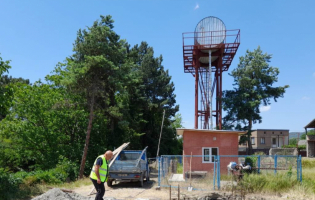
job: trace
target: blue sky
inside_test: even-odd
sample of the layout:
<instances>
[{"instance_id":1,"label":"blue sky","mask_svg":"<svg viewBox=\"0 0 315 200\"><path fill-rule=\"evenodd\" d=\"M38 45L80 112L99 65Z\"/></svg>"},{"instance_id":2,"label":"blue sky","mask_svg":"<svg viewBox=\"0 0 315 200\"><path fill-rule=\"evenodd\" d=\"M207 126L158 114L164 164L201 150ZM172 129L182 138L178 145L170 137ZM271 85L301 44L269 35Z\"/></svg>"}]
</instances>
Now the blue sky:
<instances>
[{"instance_id":1,"label":"blue sky","mask_svg":"<svg viewBox=\"0 0 315 200\"><path fill-rule=\"evenodd\" d=\"M259 44L263 51L273 54L271 65L280 68L278 86L291 85L284 97L263 110L262 115L264 121L260 124L255 124L253 128L280 129L290 129L290 131L303 131L303 127L315 117L315 66L314 62L315 52L315 11L315 1L311 0L298 1L294 0L261 1L247 0L237 1L227 0L215 1L211 0L199 1L177 0L168 1L164 0L150 1L146 0L130 1L100 1L66 0L28 1L0 0L0 49L1 57L5 60L12 60L10 74L15 77L29 78L32 82L43 78L53 70L56 64L72 54L72 45L75 39L77 30L91 25L101 15L112 15L115 22L115 31L132 45L145 41L154 47L156 56L163 55L164 60L163 65L168 69L176 88L177 102L180 106L185 128L193 128L194 114L194 79L191 74L185 74L183 70L182 45L182 32L192 32L199 21L203 18L209 16L215 16L221 19L228 29L241 29L241 44L229 71L233 70L238 64L238 57L244 55L247 49L254 50ZM223 90L232 88L232 78L225 72L223 76Z\"/></svg>"}]
</instances>

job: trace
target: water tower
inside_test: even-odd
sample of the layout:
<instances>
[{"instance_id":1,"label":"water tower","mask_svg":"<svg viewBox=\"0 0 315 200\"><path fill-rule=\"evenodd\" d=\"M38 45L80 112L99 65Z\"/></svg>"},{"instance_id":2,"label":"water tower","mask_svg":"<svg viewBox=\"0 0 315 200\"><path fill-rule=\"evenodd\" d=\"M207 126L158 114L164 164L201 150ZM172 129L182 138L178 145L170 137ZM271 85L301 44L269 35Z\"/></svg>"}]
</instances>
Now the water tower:
<instances>
[{"instance_id":1,"label":"water tower","mask_svg":"<svg viewBox=\"0 0 315 200\"><path fill-rule=\"evenodd\" d=\"M228 70L240 44L240 29L230 30L226 30L225 24L219 18L210 16L203 19L196 25L195 32L183 33L183 48L184 70L185 73L191 73L195 79L195 117L194 128L198 129L198 119L200 123L199 128L204 129L214 129L212 118L216 117L216 129L222 130L222 105L221 101L222 93L222 73ZM212 100L215 99L215 109L212 109ZM215 98L213 98L214 92L215 94Z\"/></svg>"}]
</instances>

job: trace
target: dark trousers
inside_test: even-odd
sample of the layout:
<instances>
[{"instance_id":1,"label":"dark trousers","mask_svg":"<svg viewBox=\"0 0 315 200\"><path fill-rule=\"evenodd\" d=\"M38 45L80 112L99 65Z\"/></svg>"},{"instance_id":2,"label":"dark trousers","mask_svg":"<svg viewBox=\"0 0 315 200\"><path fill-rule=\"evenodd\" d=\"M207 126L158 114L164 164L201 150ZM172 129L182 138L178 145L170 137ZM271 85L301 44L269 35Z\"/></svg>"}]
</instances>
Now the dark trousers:
<instances>
[{"instance_id":1,"label":"dark trousers","mask_svg":"<svg viewBox=\"0 0 315 200\"><path fill-rule=\"evenodd\" d=\"M90 178L93 183L95 188L97 192L95 199L96 200L103 200L103 197L105 193L105 189L104 182L102 182L99 184L98 185L97 180L95 180L91 178Z\"/></svg>"}]
</instances>

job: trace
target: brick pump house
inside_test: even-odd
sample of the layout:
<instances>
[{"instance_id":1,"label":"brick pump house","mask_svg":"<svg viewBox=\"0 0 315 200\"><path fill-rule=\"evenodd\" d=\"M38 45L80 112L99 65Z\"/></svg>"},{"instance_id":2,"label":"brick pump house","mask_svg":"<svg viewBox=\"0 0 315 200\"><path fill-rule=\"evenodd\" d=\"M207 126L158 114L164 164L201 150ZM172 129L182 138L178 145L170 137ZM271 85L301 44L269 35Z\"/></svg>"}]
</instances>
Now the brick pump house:
<instances>
[{"instance_id":1,"label":"brick pump house","mask_svg":"<svg viewBox=\"0 0 315 200\"><path fill-rule=\"evenodd\" d=\"M201 157L192 157L191 168L191 172L213 172L214 160L212 156L223 155L238 155L238 139L239 135L246 133L242 131L214 130L198 129L177 129L177 135L183 136L183 152L184 156L183 165L183 171L186 175L190 170L190 157L192 153L192 155L203 156ZM227 165L232 161L237 162L237 158L227 157L225 159L223 156L220 160L220 169L223 174L227 173Z\"/></svg>"}]
</instances>

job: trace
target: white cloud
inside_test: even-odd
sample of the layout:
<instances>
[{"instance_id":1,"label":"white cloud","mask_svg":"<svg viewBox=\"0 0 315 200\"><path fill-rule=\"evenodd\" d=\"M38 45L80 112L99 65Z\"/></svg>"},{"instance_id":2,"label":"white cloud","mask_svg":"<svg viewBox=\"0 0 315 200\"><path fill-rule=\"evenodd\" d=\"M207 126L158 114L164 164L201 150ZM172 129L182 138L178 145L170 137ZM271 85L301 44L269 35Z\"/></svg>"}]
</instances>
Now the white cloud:
<instances>
[{"instance_id":1,"label":"white cloud","mask_svg":"<svg viewBox=\"0 0 315 200\"><path fill-rule=\"evenodd\" d=\"M199 4L197 3L194 9L195 10L199 9Z\"/></svg>"},{"instance_id":2,"label":"white cloud","mask_svg":"<svg viewBox=\"0 0 315 200\"><path fill-rule=\"evenodd\" d=\"M304 96L303 98L302 96L302 100L310 100L310 97Z\"/></svg>"},{"instance_id":3,"label":"white cloud","mask_svg":"<svg viewBox=\"0 0 315 200\"><path fill-rule=\"evenodd\" d=\"M269 105L265 106L261 106L260 108L260 112L265 112L270 110L271 108L271 106Z\"/></svg>"}]
</instances>

